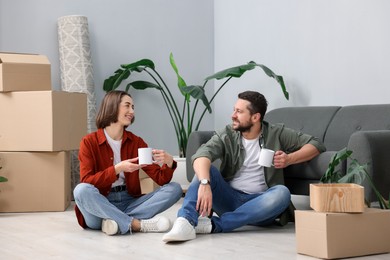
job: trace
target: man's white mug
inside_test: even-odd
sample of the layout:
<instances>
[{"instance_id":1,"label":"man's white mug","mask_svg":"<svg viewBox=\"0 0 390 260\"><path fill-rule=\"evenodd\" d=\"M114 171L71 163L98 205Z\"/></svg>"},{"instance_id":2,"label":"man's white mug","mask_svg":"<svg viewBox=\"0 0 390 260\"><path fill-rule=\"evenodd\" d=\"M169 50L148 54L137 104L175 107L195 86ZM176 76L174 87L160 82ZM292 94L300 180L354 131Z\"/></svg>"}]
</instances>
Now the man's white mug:
<instances>
[{"instance_id":1,"label":"man's white mug","mask_svg":"<svg viewBox=\"0 0 390 260\"><path fill-rule=\"evenodd\" d=\"M274 154L275 152L272 150L264 148L262 148L260 152L259 161L258 159L258 164L265 167L270 167L272 166Z\"/></svg>"},{"instance_id":2,"label":"man's white mug","mask_svg":"<svg viewBox=\"0 0 390 260\"><path fill-rule=\"evenodd\" d=\"M138 151L138 156L139 164L151 164L153 163L152 148L139 148Z\"/></svg>"}]
</instances>

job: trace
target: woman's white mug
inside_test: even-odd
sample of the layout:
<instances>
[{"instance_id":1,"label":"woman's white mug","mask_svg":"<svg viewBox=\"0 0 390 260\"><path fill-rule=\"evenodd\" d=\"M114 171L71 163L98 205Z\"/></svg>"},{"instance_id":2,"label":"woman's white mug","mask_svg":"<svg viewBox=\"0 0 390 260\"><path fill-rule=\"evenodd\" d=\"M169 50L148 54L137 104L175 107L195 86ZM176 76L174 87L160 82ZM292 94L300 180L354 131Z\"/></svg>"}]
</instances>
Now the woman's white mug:
<instances>
[{"instance_id":1,"label":"woman's white mug","mask_svg":"<svg viewBox=\"0 0 390 260\"><path fill-rule=\"evenodd\" d=\"M152 148L139 148L138 151L138 160L140 165L143 164L152 164L153 162Z\"/></svg>"},{"instance_id":2,"label":"woman's white mug","mask_svg":"<svg viewBox=\"0 0 390 260\"><path fill-rule=\"evenodd\" d=\"M265 167L269 167L273 166L273 161L274 153L276 153L272 150L264 148L263 147L260 151L260 155L259 157L258 164Z\"/></svg>"}]
</instances>

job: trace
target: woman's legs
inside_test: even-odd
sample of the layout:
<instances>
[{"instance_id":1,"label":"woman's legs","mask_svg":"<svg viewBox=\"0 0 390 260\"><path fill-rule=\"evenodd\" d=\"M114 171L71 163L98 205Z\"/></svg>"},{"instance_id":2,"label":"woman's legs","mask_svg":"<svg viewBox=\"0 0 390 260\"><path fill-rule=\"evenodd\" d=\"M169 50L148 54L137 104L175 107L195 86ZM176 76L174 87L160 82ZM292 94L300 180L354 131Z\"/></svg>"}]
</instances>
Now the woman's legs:
<instances>
[{"instance_id":1,"label":"woman's legs","mask_svg":"<svg viewBox=\"0 0 390 260\"><path fill-rule=\"evenodd\" d=\"M97 188L90 184L82 183L78 184L74 191L75 202L83 215L88 227L92 229L101 229L102 219L109 219L113 220L118 224L121 235L129 232L133 219L148 219L167 209L179 200L182 195L182 190L180 185L172 182L167 184L152 192L137 198L130 196L127 191L117 192L112 192L106 197L100 194Z\"/></svg>"},{"instance_id":2,"label":"woman's legs","mask_svg":"<svg viewBox=\"0 0 390 260\"><path fill-rule=\"evenodd\" d=\"M111 219L115 221L118 225L121 234L126 234L129 230L129 226L132 221L133 217L129 216L120 210L114 205L109 201L108 197L103 196L98 189L91 184L81 183L76 186L74 190L74 194L75 202L78 207L82 213L88 227L92 229L101 229L102 219Z\"/></svg>"}]
</instances>

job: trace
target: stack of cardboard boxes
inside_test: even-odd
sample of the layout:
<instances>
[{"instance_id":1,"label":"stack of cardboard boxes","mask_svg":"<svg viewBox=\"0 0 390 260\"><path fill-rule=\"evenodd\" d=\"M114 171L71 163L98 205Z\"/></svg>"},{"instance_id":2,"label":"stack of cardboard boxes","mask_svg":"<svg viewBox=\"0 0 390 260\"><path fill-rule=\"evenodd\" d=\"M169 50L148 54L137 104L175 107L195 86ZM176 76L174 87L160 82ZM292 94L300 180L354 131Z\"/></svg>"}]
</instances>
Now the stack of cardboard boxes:
<instances>
[{"instance_id":1,"label":"stack of cardboard boxes","mask_svg":"<svg viewBox=\"0 0 390 260\"><path fill-rule=\"evenodd\" d=\"M295 217L297 248L298 253L325 259L345 258L366 255L386 253L390 252L390 211L386 210L364 207L364 187L354 184L310 184L310 205L313 210L295 210Z\"/></svg>"},{"instance_id":2,"label":"stack of cardboard boxes","mask_svg":"<svg viewBox=\"0 0 390 260\"><path fill-rule=\"evenodd\" d=\"M71 200L70 151L78 149L82 137L87 134L87 95L83 93L72 93L61 91L52 91L51 82L51 68L49 60L44 55L5 53L0 53L0 157L1 175L8 178L8 182L0 183L0 212L64 211L69 205Z\"/></svg>"}]
</instances>

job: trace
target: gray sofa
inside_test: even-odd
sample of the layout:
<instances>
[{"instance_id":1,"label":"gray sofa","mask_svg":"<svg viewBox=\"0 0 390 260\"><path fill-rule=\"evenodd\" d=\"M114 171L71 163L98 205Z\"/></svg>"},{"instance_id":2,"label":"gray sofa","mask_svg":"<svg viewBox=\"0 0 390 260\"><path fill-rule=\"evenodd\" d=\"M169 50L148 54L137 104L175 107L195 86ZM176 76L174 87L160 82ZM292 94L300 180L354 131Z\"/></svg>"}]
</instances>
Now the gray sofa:
<instances>
[{"instance_id":1,"label":"gray sofa","mask_svg":"<svg viewBox=\"0 0 390 260\"><path fill-rule=\"evenodd\" d=\"M291 166L284 169L285 184L290 190L292 194L301 195L309 195L309 183L317 183L326 170L332 156L338 151L346 147L353 152L352 157L358 160L360 164L368 163L369 173L379 191L385 198L389 198L390 186L390 104L380 104L376 105L334 106L293 107L279 108L268 112L264 119L271 123L283 123L288 127L316 136L325 144L327 151L321 154L309 162ZM195 174L191 164L191 157L200 145L208 141L212 135L214 131L196 131L190 135L187 148L187 178L190 182ZM367 180L364 184L366 198L372 201L377 201ZM341 167L345 173L346 164Z\"/></svg>"}]
</instances>

